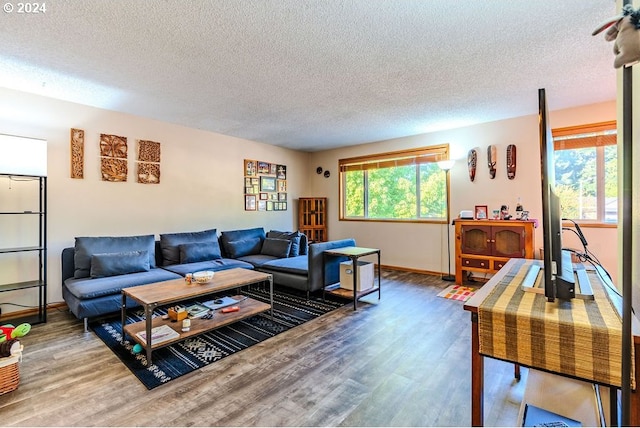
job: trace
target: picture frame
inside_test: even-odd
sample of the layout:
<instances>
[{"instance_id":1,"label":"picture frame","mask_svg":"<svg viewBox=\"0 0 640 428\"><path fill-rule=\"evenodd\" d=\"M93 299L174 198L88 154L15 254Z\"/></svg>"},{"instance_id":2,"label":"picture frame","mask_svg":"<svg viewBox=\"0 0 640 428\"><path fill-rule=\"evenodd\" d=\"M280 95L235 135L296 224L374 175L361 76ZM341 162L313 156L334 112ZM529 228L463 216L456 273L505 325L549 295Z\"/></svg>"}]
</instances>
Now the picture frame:
<instances>
[{"instance_id":1,"label":"picture frame","mask_svg":"<svg viewBox=\"0 0 640 428\"><path fill-rule=\"evenodd\" d=\"M274 207L273 209L273 204L275 204L271 201L267 201L266 204L266 210L269 211L273 211Z\"/></svg>"},{"instance_id":2,"label":"picture frame","mask_svg":"<svg viewBox=\"0 0 640 428\"><path fill-rule=\"evenodd\" d=\"M258 206L257 204L258 211L266 211L266 201L264 200L258 200Z\"/></svg>"},{"instance_id":3,"label":"picture frame","mask_svg":"<svg viewBox=\"0 0 640 428\"><path fill-rule=\"evenodd\" d=\"M279 201L286 201L287 199L287 193L278 193L278 197Z\"/></svg>"},{"instance_id":4,"label":"picture frame","mask_svg":"<svg viewBox=\"0 0 640 428\"><path fill-rule=\"evenodd\" d=\"M286 180L286 166L284 165L277 165L277 178L280 180Z\"/></svg>"},{"instance_id":5,"label":"picture frame","mask_svg":"<svg viewBox=\"0 0 640 428\"><path fill-rule=\"evenodd\" d=\"M259 199L265 201L263 200L268 200L268 193L260 193L259 195Z\"/></svg>"},{"instance_id":6,"label":"picture frame","mask_svg":"<svg viewBox=\"0 0 640 428\"><path fill-rule=\"evenodd\" d=\"M250 177L245 177L245 187L249 187L252 186L252 182Z\"/></svg>"},{"instance_id":7,"label":"picture frame","mask_svg":"<svg viewBox=\"0 0 640 428\"><path fill-rule=\"evenodd\" d=\"M286 180L277 180L278 192L285 192L287 191L286 186Z\"/></svg>"},{"instance_id":8,"label":"picture frame","mask_svg":"<svg viewBox=\"0 0 640 428\"><path fill-rule=\"evenodd\" d=\"M484 220L488 219L488 206L486 205L476 205L475 208L475 216L474 216L476 220Z\"/></svg>"},{"instance_id":9,"label":"picture frame","mask_svg":"<svg viewBox=\"0 0 640 428\"><path fill-rule=\"evenodd\" d=\"M269 174L270 172L271 167L270 163L265 162L261 161L258 161L258 163L257 170L258 174Z\"/></svg>"},{"instance_id":10,"label":"picture frame","mask_svg":"<svg viewBox=\"0 0 640 428\"><path fill-rule=\"evenodd\" d=\"M260 176L260 191L263 192L275 192L276 190L276 181L275 177Z\"/></svg>"},{"instance_id":11,"label":"picture frame","mask_svg":"<svg viewBox=\"0 0 640 428\"><path fill-rule=\"evenodd\" d=\"M257 168L256 161L252 160L244 159L244 164L245 176L256 176L257 174Z\"/></svg>"},{"instance_id":12,"label":"picture frame","mask_svg":"<svg viewBox=\"0 0 640 428\"><path fill-rule=\"evenodd\" d=\"M277 164L273 163L270 166L270 170L269 174L272 175L276 175L277 173Z\"/></svg>"},{"instance_id":13,"label":"picture frame","mask_svg":"<svg viewBox=\"0 0 640 428\"><path fill-rule=\"evenodd\" d=\"M256 195L245 195L245 210L248 211L255 211L256 209L256 199L257 201Z\"/></svg>"}]
</instances>

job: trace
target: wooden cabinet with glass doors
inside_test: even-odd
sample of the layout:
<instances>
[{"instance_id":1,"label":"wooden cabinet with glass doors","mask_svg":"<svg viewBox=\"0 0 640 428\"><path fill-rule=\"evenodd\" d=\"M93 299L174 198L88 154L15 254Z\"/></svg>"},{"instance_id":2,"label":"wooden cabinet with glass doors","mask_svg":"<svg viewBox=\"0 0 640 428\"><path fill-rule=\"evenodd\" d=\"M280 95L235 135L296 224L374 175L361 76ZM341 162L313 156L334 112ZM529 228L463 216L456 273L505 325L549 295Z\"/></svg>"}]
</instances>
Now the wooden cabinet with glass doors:
<instances>
[{"instance_id":1,"label":"wooden cabinet with glass doors","mask_svg":"<svg viewBox=\"0 0 640 428\"><path fill-rule=\"evenodd\" d=\"M299 231L305 234L310 242L322 242L327 241L327 198L321 197L315 198L299 198Z\"/></svg>"}]
</instances>

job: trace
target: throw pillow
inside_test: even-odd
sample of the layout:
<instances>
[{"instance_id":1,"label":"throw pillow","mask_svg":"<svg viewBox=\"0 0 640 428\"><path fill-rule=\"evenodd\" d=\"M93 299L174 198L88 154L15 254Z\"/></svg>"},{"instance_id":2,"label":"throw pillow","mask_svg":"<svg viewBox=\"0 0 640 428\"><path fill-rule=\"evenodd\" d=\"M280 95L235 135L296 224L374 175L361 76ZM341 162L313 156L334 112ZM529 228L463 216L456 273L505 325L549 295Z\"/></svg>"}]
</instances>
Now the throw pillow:
<instances>
[{"instance_id":1,"label":"throw pillow","mask_svg":"<svg viewBox=\"0 0 640 428\"><path fill-rule=\"evenodd\" d=\"M301 232L288 232L276 231L272 230L267 233L267 237L272 238L282 239L286 239L291 241L291 246L289 254L289 257L297 257L295 256L306 254L306 252L301 252Z\"/></svg>"},{"instance_id":2,"label":"throw pillow","mask_svg":"<svg viewBox=\"0 0 640 428\"><path fill-rule=\"evenodd\" d=\"M287 258L289 254L291 245L291 241L286 239L266 238L262 245L261 254L275 257L280 258Z\"/></svg>"},{"instance_id":3,"label":"throw pillow","mask_svg":"<svg viewBox=\"0 0 640 428\"><path fill-rule=\"evenodd\" d=\"M219 245L215 245L210 241L206 242L201 242L182 244L178 245L180 256L180 263L191 263L212 260L221 258L220 249Z\"/></svg>"},{"instance_id":4,"label":"throw pillow","mask_svg":"<svg viewBox=\"0 0 640 428\"><path fill-rule=\"evenodd\" d=\"M91 258L91 265L90 274L91 278L97 278L113 276L139 272L145 272L150 270L149 258L148 251L145 250L141 251L133 251L114 253L103 253L93 254Z\"/></svg>"},{"instance_id":5,"label":"throw pillow","mask_svg":"<svg viewBox=\"0 0 640 428\"><path fill-rule=\"evenodd\" d=\"M179 245L183 244L196 243L211 242L213 246L217 248L218 253L220 253L220 249L218 241L217 230L215 229L203 230L205 231L193 232L174 233L166 234L160 234L160 243L163 259L163 266L173 265L181 263L180 258L180 252Z\"/></svg>"},{"instance_id":6,"label":"throw pillow","mask_svg":"<svg viewBox=\"0 0 640 428\"><path fill-rule=\"evenodd\" d=\"M155 258L155 239L154 235L142 235L140 236L108 237L76 237L75 242L74 263L75 267L74 278L81 278L90 277L91 263L91 258L93 254L114 253L132 251L148 251L148 261L151 268L156 267Z\"/></svg>"},{"instance_id":7,"label":"throw pillow","mask_svg":"<svg viewBox=\"0 0 640 428\"><path fill-rule=\"evenodd\" d=\"M261 249L262 245L262 239L258 237L253 237L255 238L250 238L226 242L225 248L230 258L237 258L249 255L260 254Z\"/></svg>"}]
</instances>

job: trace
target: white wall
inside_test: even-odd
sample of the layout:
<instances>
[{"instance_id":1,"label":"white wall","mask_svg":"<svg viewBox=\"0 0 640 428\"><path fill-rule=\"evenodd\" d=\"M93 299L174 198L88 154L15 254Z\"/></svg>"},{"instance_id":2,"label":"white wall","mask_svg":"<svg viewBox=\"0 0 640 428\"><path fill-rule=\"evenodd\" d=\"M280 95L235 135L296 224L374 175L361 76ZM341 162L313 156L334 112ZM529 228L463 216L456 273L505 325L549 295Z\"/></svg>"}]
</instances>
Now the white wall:
<instances>
[{"instance_id":1,"label":"white wall","mask_svg":"<svg viewBox=\"0 0 640 428\"><path fill-rule=\"evenodd\" d=\"M525 210L530 210L530 217L541 219L541 197L539 139L536 91L532 95L532 114L528 116L450 130L402 138L312 154L310 171L320 166L332 172L330 179L314 174L311 179L312 196L326 196L330 207L328 223L330 239L354 237L359 245L380 248L384 265L436 272L447 272L447 246L445 226L436 224L338 221L338 193L339 185L338 160L342 158L448 143L450 144L451 158L457 161L451 172L451 214L455 218L462 209L473 210L475 205L487 205L489 210L499 209L501 204L508 204L513 212L519 196ZM584 107L550 112L551 127L564 127L616 119L616 105L613 101ZM616 271L616 253L617 237L615 228L583 228L591 249L615 277ZM510 144L517 145L517 171L515 179L509 180L506 176L506 147ZM497 145L498 165L495 179L489 179L486 150L489 144ZM474 183L469 180L467 164L467 153L472 147L478 151L477 172ZM451 243L451 266L454 273L454 235L453 227L449 227ZM536 230L536 248L542 247L542 226ZM580 248L567 233L567 246ZM554 94L548 94L548 99L552 99Z\"/></svg>"},{"instance_id":2,"label":"white wall","mask_svg":"<svg viewBox=\"0 0 640 428\"><path fill-rule=\"evenodd\" d=\"M0 88L0 133L44 139L48 141L48 260L49 302L61 302L60 255L63 248L74 245L74 236L154 234L215 228L219 231L260 226L269 229L291 230L297 228L297 198L308 193L308 154L222 135ZM243 185L243 158L249 158L287 165L287 178L289 210L280 212L244 212ZM99 133L114 134L127 137L129 150L129 172L127 183L101 182L99 160ZM136 183L134 163L137 138L161 142L161 181L159 185L146 185ZM70 179L70 128L85 129L85 179ZM27 274L28 264L2 264L0 284ZM0 293L0 302L35 304L37 300L26 298L22 292ZM16 185L10 190L5 182L0 182L0 202L9 198L8 192L17 192ZM3 312L12 312L23 308L2 305ZM0 247L5 245L0 234Z\"/></svg>"}]
</instances>

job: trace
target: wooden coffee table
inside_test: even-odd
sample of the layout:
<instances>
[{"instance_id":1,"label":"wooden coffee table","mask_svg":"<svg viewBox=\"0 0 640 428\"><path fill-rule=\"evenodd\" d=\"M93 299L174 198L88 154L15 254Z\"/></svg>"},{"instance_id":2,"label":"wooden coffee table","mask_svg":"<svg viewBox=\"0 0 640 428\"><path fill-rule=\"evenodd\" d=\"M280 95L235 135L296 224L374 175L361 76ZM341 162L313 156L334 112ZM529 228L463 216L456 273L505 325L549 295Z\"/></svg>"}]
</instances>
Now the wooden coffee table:
<instances>
[{"instance_id":1,"label":"wooden coffee table","mask_svg":"<svg viewBox=\"0 0 640 428\"><path fill-rule=\"evenodd\" d=\"M152 358L152 351L223 326L230 324L264 311L270 310L273 319L273 276L269 274L241 268L235 268L216 272L211 282L202 285L195 283L187 284L183 278L126 288L122 290L121 318L123 331L122 338L123 344L127 334L131 337L146 350L147 366L151 366ZM157 307L190 300L212 294L266 281L269 281L270 299L270 304L246 297L236 305L241 309L237 312L223 313L216 311L211 319L195 318L191 320L190 331L182 332L182 322L173 322L169 319L153 318L153 312ZM141 304L145 312L145 320L126 325L126 305L127 297ZM162 325L167 325L179 334L177 337L156 343L151 340L151 330ZM149 340L149 345L136 334L142 331L146 331L146 336Z\"/></svg>"}]
</instances>

